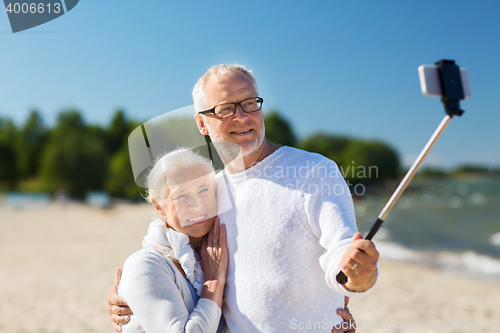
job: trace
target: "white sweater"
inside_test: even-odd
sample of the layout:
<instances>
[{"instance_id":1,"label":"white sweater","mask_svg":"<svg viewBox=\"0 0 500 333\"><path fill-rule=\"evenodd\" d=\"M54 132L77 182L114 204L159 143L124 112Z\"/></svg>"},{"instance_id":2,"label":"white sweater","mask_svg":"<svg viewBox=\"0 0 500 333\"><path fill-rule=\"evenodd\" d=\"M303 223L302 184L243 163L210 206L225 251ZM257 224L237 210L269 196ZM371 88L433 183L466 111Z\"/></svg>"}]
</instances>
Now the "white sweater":
<instances>
[{"instance_id":1,"label":"white sweater","mask_svg":"<svg viewBox=\"0 0 500 333\"><path fill-rule=\"evenodd\" d=\"M119 287L119 295L123 296L134 313L131 317L130 322L122 326L124 333L138 333L142 332L153 333L161 332L178 333L205 333L216 332L221 316L221 310L215 302L205 298L201 298L195 303L187 281L171 260L164 257L151 248L144 248L132 255L127 259L124 265L122 278Z\"/></svg>"},{"instance_id":2,"label":"white sweater","mask_svg":"<svg viewBox=\"0 0 500 333\"><path fill-rule=\"evenodd\" d=\"M344 295L352 296L361 294L350 292L336 282L335 277L339 270L338 264L353 235L357 231L351 194L335 163L323 156L288 147L282 147L254 166L242 172L232 175L223 172L219 174L220 180L218 193L220 221L226 224L230 260L226 283L224 313L227 325L226 332L294 332L302 330L318 332L330 332L333 326L343 320L336 313L336 309L344 307ZM227 210L227 205L234 205L234 209Z\"/></svg>"}]
</instances>

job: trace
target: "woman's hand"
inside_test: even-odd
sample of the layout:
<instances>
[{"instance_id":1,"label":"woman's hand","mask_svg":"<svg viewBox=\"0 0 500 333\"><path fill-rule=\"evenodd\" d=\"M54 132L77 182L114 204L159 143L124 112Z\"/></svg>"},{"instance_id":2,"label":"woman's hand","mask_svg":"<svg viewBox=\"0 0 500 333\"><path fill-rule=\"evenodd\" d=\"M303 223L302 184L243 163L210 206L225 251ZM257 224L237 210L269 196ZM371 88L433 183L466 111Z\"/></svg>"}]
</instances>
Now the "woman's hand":
<instances>
[{"instance_id":1,"label":"woman's hand","mask_svg":"<svg viewBox=\"0 0 500 333\"><path fill-rule=\"evenodd\" d=\"M226 233L226 229L224 224L220 224L220 219L216 217L212 228L207 236L203 239L200 253L201 259L201 263L205 280L202 292L200 297L210 299L217 303L221 308L224 287L228 264L228 257Z\"/></svg>"},{"instance_id":2,"label":"woman's hand","mask_svg":"<svg viewBox=\"0 0 500 333\"><path fill-rule=\"evenodd\" d=\"M205 280L220 280L224 282L226 277L228 262L228 256L226 236L226 229L224 224L220 225L220 219L216 217L212 228L206 237L203 239L201 249L201 262Z\"/></svg>"}]
</instances>

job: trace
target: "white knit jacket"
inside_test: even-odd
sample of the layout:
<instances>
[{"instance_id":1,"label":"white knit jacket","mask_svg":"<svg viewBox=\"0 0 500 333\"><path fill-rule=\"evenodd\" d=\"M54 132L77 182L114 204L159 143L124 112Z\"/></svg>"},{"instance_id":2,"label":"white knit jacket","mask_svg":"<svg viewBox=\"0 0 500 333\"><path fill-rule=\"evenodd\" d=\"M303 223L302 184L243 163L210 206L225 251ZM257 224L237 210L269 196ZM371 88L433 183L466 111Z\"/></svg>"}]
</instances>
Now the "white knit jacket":
<instances>
[{"instance_id":1,"label":"white knit jacket","mask_svg":"<svg viewBox=\"0 0 500 333\"><path fill-rule=\"evenodd\" d=\"M295 332L302 329L317 332L330 332L333 326L343 320L336 313L336 309L344 307L344 295L355 296L361 294L350 292L336 282L335 277L339 269L338 264L353 235L357 231L351 194L335 163L323 156L288 147L282 147L251 168L231 176L225 172L219 174L218 202L223 212L219 214L222 223L226 223L230 260L226 283L224 313L227 325L227 332Z\"/></svg>"}]
</instances>

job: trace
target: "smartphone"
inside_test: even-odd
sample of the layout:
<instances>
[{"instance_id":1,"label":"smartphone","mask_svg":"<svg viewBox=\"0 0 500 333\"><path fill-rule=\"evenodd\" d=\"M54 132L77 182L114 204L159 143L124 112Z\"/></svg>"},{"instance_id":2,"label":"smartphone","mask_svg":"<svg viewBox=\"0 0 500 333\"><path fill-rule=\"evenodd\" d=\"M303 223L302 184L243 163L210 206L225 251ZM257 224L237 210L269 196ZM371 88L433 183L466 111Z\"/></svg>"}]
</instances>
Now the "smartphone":
<instances>
[{"instance_id":1,"label":"smartphone","mask_svg":"<svg viewBox=\"0 0 500 333\"><path fill-rule=\"evenodd\" d=\"M437 97L442 97L442 93L438 71L438 67L434 65L420 65L418 69L419 76L422 93L426 96ZM471 97L471 90L468 72L466 68L460 67L460 75L465 99Z\"/></svg>"}]
</instances>

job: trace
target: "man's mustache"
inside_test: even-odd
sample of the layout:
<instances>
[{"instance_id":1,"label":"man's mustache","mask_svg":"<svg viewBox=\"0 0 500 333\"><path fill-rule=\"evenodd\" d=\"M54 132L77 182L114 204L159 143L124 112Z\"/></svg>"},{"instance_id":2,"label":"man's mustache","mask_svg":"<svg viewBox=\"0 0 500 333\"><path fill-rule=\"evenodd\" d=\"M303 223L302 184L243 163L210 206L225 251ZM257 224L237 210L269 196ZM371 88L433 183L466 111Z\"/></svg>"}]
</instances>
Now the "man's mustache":
<instances>
[{"instance_id":1,"label":"man's mustache","mask_svg":"<svg viewBox=\"0 0 500 333\"><path fill-rule=\"evenodd\" d=\"M241 125L236 126L233 126L228 129L229 133L230 132L238 130L241 130L243 128L249 128L254 129L255 125L256 125L255 122L251 121L240 124Z\"/></svg>"}]
</instances>

